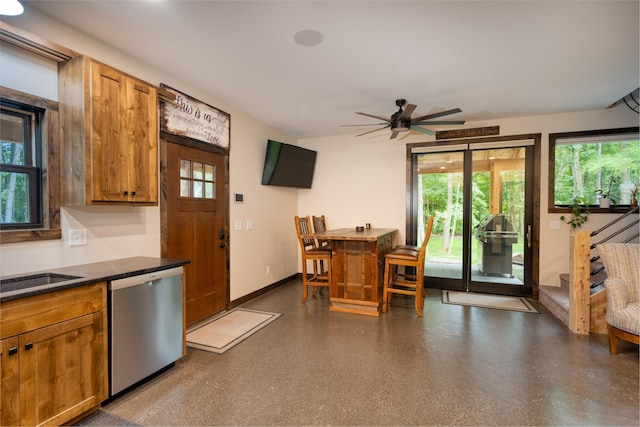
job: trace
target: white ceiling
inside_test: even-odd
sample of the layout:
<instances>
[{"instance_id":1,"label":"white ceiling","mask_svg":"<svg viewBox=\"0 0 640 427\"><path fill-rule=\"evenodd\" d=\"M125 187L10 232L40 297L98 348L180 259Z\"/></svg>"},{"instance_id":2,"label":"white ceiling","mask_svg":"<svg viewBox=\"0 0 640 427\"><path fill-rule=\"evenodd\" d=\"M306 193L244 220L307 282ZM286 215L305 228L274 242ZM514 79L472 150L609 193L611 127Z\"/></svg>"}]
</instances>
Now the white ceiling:
<instances>
[{"instance_id":1,"label":"white ceiling","mask_svg":"<svg viewBox=\"0 0 640 427\"><path fill-rule=\"evenodd\" d=\"M447 118L488 123L499 118L602 109L639 87L639 1L211 1L139 0L47 1L23 0L28 12L32 6L166 73L201 89L227 104L249 114L294 137L301 138L363 132L371 128L339 127L343 124L378 122L353 113L358 111L387 116L396 111L395 99L404 98L418 106L413 117L458 107L464 112ZM318 46L301 46L294 41L294 33L304 29L318 30L325 38ZM388 138L388 130L379 134Z\"/></svg>"}]
</instances>

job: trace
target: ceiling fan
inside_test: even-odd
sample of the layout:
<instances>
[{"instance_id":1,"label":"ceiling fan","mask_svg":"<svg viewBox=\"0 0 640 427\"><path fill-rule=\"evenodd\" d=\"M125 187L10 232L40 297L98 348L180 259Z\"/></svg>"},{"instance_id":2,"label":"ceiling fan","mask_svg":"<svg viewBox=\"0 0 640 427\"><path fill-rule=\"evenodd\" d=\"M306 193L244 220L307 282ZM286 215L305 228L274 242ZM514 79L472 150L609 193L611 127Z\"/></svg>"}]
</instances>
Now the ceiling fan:
<instances>
[{"instance_id":1,"label":"ceiling fan","mask_svg":"<svg viewBox=\"0 0 640 427\"><path fill-rule=\"evenodd\" d=\"M394 103L400 108L391 117L387 117L360 112L355 112L357 114L381 120L384 122L376 125L384 125L383 127L362 133L355 136L361 136L385 129L390 128L392 132L390 139L396 138L399 133L412 130L431 135L435 134L432 130L422 127L424 125L461 125L466 122L462 120L438 121L433 121L432 119L462 112L461 108L458 108L412 118L411 115L417 106L413 104L407 104L405 99L399 99ZM372 125L360 124L358 125L342 125L345 126L370 126Z\"/></svg>"}]
</instances>

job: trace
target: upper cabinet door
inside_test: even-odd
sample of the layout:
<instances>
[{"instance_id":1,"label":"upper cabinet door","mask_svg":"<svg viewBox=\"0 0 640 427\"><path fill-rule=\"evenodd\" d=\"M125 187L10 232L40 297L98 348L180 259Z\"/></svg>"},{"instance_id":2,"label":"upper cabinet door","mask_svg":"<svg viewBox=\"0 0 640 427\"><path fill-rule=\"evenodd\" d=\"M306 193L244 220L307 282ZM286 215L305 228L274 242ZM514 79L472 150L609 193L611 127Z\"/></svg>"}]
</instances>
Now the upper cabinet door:
<instances>
[{"instance_id":1,"label":"upper cabinet door","mask_svg":"<svg viewBox=\"0 0 640 427\"><path fill-rule=\"evenodd\" d=\"M86 57L78 57L60 64L60 106L64 146L62 190L63 194L63 203L68 205L121 204L157 205L158 183L158 120L157 91L155 87L106 65ZM85 112L79 119L77 111Z\"/></svg>"},{"instance_id":2,"label":"upper cabinet door","mask_svg":"<svg viewBox=\"0 0 640 427\"><path fill-rule=\"evenodd\" d=\"M129 79L127 85L126 101L127 109L127 118L128 156L133 166L129 168L128 185L131 200L138 202L150 202L157 203L158 181L158 129L157 92L155 87L142 84L138 81Z\"/></svg>"},{"instance_id":3,"label":"upper cabinet door","mask_svg":"<svg viewBox=\"0 0 640 427\"><path fill-rule=\"evenodd\" d=\"M89 118L91 132L89 144L90 163L88 165L91 175L91 201L127 201L129 161L126 120L122 120L126 114L125 96L126 86L126 80L124 76L111 68L91 61L91 88Z\"/></svg>"}]
</instances>

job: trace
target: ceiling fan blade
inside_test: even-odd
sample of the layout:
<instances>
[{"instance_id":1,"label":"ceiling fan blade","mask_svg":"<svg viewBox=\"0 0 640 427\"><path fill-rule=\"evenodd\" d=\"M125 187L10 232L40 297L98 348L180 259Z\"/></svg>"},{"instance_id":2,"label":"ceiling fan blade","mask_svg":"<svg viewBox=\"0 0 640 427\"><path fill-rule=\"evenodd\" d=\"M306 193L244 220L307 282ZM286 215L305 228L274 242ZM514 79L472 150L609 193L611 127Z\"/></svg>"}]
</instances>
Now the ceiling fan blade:
<instances>
[{"instance_id":1,"label":"ceiling fan blade","mask_svg":"<svg viewBox=\"0 0 640 427\"><path fill-rule=\"evenodd\" d=\"M412 125L410 130L414 130L428 135L433 135L436 133L432 131L432 130L420 127L421 126L416 126Z\"/></svg>"},{"instance_id":2,"label":"ceiling fan blade","mask_svg":"<svg viewBox=\"0 0 640 427\"><path fill-rule=\"evenodd\" d=\"M360 112L356 112L356 114L374 118L388 122L390 121L390 118L382 116L374 115L366 113Z\"/></svg>"},{"instance_id":3,"label":"ceiling fan blade","mask_svg":"<svg viewBox=\"0 0 640 427\"><path fill-rule=\"evenodd\" d=\"M362 136L368 134L382 130L390 127L390 125L387 125L387 126L369 131L356 135L356 137Z\"/></svg>"},{"instance_id":4,"label":"ceiling fan blade","mask_svg":"<svg viewBox=\"0 0 640 427\"><path fill-rule=\"evenodd\" d=\"M393 131L390 137L390 139L395 139L399 133L400 132Z\"/></svg>"},{"instance_id":5,"label":"ceiling fan blade","mask_svg":"<svg viewBox=\"0 0 640 427\"><path fill-rule=\"evenodd\" d=\"M457 121L424 121L416 122L412 121L412 125L461 125L465 124L465 121L461 120Z\"/></svg>"},{"instance_id":6,"label":"ceiling fan blade","mask_svg":"<svg viewBox=\"0 0 640 427\"><path fill-rule=\"evenodd\" d=\"M402 119L409 119L411 115L417 106L413 104L407 104L404 109L402 113L399 118Z\"/></svg>"},{"instance_id":7,"label":"ceiling fan blade","mask_svg":"<svg viewBox=\"0 0 640 427\"><path fill-rule=\"evenodd\" d=\"M338 127L352 127L361 126L359 127L366 126L380 126L387 125L387 123L373 123L371 124L353 124L341 125Z\"/></svg>"},{"instance_id":8,"label":"ceiling fan blade","mask_svg":"<svg viewBox=\"0 0 640 427\"><path fill-rule=\"evenodd\" d=\"M430 119L444 116L448 115L462 112L463 111L459 108L454 108L456 109L447 110L442 112L430 114L418 117L412 119L412 122L418 122Z\"/></svg>"}]
</instances>

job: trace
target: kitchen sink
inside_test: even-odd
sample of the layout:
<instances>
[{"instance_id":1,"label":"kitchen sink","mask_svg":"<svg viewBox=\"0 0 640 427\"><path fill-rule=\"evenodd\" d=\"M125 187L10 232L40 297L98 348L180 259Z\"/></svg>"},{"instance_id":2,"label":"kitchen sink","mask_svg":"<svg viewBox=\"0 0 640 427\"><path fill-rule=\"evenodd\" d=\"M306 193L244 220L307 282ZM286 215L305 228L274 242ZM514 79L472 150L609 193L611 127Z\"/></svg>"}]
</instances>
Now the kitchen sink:
<instances>
[{"instance_id":1,"label":"kitchen sink","mask_svg":"<svg viewBox=\"0 0 640 427\"><path fill-rule=\"evenodd\" d=\"M26 276L17 277L9 279L4 279L0 280L0 292L6 292L24 289L33 287L81 278L80 276L76 276L45 272Z\"/></svg>"}]
</instances>

